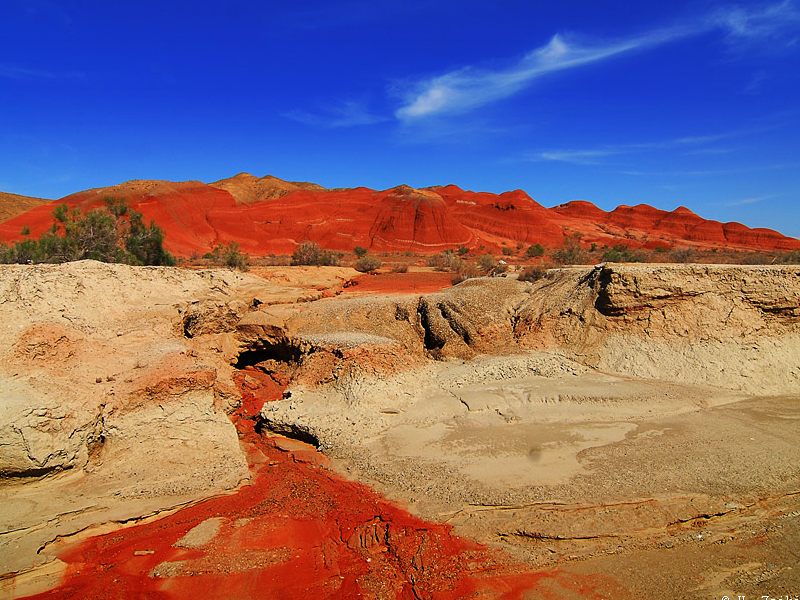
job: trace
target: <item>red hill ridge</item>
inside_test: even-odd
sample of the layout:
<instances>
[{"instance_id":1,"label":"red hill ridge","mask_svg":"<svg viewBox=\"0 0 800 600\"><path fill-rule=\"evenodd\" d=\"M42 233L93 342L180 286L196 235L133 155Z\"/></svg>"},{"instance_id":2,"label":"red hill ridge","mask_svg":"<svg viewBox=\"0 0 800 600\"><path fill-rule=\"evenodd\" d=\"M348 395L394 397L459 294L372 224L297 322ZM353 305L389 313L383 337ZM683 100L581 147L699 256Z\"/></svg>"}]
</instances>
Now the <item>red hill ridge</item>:
<instances>
[{"instance_id":1,"label":"red hill ridge","mask_svg":"<svg viewBox=\"0 0 800 600\"><path fill-rule=\"evenodd\" d=\"M568 235L580 232L584 244L626 244L629 248L688 246L700 248L723 247L746 250L786 251L800 248L800 241L768 229L752 229L740 224L706 220L684 207L667 212L647 205L621 206L607 213L586 201L574 201L552 208L543 207L520 189L500 194L466 191L454 185L417 189L402 185L382 192L365 188L327 189L312 183L286 181L270 176L259 178L245 173L209 184L196 181L178 182L134 180L114 186L83 191L39 206L0 223L0 240L7 242L21 239L21 228L28 225L34 238L51 226L53 209L58 202L86 210L103 205L105 197L125 198L129 205L165 230L167 249L180 256L206 253L218 243L239 242L243 250L253 255L288 254L303 240L315 241L325 248L348 251L357 245L376 251L408 251L432 253L461 246L496 250L502 246L541 244L547 247L561 246Z\"/></svg>"}]
</instances>

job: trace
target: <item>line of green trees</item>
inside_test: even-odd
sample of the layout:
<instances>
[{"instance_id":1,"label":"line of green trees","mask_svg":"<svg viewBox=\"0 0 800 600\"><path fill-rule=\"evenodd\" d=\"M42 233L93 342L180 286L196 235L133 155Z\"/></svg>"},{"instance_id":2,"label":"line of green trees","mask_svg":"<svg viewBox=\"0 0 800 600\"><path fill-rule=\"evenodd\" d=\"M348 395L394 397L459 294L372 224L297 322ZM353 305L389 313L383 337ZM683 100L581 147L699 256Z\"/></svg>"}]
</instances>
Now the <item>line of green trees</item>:
<instances>
[{"instance_id":1,"label":"line of green trees","mask_svg":"<svg viewBox=\"0 0 800 600\"><path fill-rule=\"evenodd\" d=\"M9 245L0 243L0 263L59 263L87 259L136 265L159 265L172 266L176 264L176 258L163 247L164 233L152 220L148 226L144 223L142 214L130 208L122 198L105 198L105 206L84 213L78 208L70 208L65 204L58 205L52 213L53 223L49 230L41 234L38 239L27 238ZM30 235L30 228L24 227L21 234Z\"/></svg>"}]
</instances>

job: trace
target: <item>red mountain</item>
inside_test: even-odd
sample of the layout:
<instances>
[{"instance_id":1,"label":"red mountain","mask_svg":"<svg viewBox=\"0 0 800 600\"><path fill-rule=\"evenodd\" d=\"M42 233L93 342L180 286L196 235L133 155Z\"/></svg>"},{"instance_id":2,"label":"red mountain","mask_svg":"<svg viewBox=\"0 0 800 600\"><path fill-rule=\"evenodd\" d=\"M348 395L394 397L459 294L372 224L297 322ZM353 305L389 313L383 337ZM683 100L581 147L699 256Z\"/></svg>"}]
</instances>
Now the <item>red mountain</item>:
<instances>
[{"instance_id":1,"label":"red mountain","mask_svg":"<svg viewBox=\"0 0 800 600\"><path fill-rule=\"evenodd\" d=\"M237 240L245 251L255 255L291 253L298 242L308 239L333 250L351 250L356 244L377 251L407 251L431 253L463 245L497 250L501 245L540 243L548 247L560 246L568 235L581 232L584 243L610 244L624 243L632 248L684 246L786 251L800 248L800 241L768 229L751 229L739 224L705 220L684 207L668 212L645 205L621 206L608 213L582 200L547 209L520 190L498 194L466 191L451 185L420 190L402 186L382 191L359 188L329 190L310 183L284 181L274 177L257 178L245 173L207 185L201 182L131 181L114 186L83 191L46 204L0 223L0 240L9 241L20 239L21 227L28 225L34 238L50 226L53 207L59 202L86 210L102 205L106 196L125 198L130 206L165 229L167 249L178 255L204 254L216 244Z\"/></svg>"}]
</instances>

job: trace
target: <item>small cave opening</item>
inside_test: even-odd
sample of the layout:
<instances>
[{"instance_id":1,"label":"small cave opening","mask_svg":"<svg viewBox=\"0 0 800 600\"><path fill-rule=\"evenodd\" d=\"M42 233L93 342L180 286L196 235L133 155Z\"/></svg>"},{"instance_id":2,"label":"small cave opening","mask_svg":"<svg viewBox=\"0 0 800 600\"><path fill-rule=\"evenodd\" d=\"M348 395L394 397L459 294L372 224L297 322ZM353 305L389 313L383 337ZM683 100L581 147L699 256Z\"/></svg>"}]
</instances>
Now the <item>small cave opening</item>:
<instances>
[{"instance_id":1,"label":"small cave opening","mask_svg":"<svg viewBox=\"0 0 800 600\"><path fill-rule=\"evenodd\" d=\"M267 361L273 361L290 365L296 365L300 360L303 354L302 350L290 340L285 339L275 341L267 340L260 340L255 346L245 350L239 354L235 363L233 363L234 368L241 370L252 367Z\"/></svg>"},{"instance_id":2,"label":"small cave opening","mask_svg":"<svg viewBox=\"0 0 800 600\"><path fill-rule=\"evenodd\" d=\"M255 432L260 435L269 434L275 434L311 445L317 450L320 446L320 440L310 431L302 425L294 423L277 423L268 421L264 419L259 419L255 426Z\"/></svg>"}]
</instances>

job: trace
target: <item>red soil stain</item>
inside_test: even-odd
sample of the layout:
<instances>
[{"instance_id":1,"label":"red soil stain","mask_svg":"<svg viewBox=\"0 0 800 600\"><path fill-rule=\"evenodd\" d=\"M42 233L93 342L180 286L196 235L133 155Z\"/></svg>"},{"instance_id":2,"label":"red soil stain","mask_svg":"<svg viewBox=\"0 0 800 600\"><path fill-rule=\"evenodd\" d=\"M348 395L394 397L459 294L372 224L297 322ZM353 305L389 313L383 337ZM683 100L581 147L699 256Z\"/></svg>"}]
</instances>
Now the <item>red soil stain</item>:
<instances>
[{"instance_id":1,"label":"red soil stain","mask_svg":"<svg viewBox=\"0 0 800 600\"><path fill-rule=\"evenodd\" d=\"M58 557L68 565L60 586L29 598L45 600L88 598L190 600L219 598L302 599L410 599L451 600L463 598L544 599L634 597L630 592L604 575L581 576L557 570L533 572L501 553L453 535L448 525L424 522L360 484L342 479L324 466L324 459L307 444L259 435L250 416L259 410L265 398L278 398L283 388L264 379L260 388L250 373L239 378L245 402L234 418L243 446L248 449L253 480L231 495L205 500L168 516L91 538L65 549ZM212 517L221 523L216 535L198 549L175 546L187 532Z\"/></svg>"},{"instance_id":2,"label":"red soil stain","mask_svg":"<svg viewBox=\"0 0 800 600\"><path fill-rule=\"evenodd\" d=\"M355 292L384 293L388 294L395 293L431 293L452 286L453 273L441 272L409 272L407 273L385 273L362 275L350 281L346 292Z\"/></svg>"}]
</instances>

